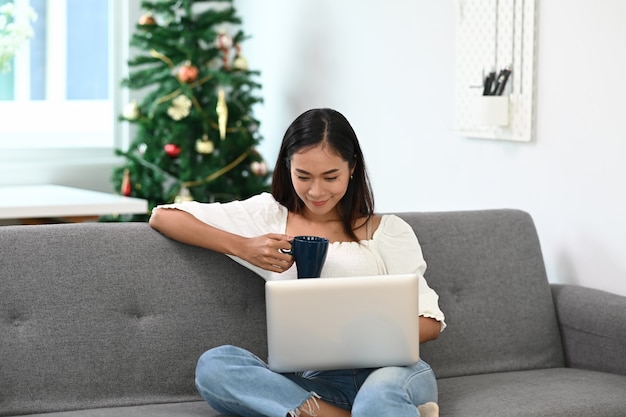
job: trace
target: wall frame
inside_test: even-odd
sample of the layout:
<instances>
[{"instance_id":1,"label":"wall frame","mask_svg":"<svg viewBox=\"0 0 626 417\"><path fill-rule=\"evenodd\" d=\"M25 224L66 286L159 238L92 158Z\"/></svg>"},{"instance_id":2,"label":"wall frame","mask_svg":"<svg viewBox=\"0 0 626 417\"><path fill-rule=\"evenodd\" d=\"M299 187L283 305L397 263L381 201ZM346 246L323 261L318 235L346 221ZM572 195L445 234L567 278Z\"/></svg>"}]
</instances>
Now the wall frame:
<instances>
[{"instance_id":1,"label":"wall frame","mask_svg":"<svg viewBox=\"0 0 626 417\"><path fill-rule=\"evenodd\" d=\"M531 141L534 135L534 111L536 52L536 0L457 0L455 90L455 129L460 135L468 137L526 142ZM495 72L497 78L506 68L510 73L501 94L486 95L485 81L491 71Z\"/></svg>"}]
</instances>

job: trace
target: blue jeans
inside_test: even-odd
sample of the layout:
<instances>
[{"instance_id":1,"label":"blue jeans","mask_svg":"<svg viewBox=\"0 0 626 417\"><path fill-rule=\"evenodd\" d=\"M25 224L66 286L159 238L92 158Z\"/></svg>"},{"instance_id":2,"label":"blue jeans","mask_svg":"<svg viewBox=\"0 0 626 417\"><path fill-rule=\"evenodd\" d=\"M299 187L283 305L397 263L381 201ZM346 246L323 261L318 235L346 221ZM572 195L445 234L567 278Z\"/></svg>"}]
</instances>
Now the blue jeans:
<instances>
[{"instance_id":1,"label":"blue jeans","mask_svg":"<svg viewBox=\"0 0 626 417\"><path fill-rule=\"evenodd\" d=\"M271 371L264 361L244 349L226 345L206 351L199 359L196 370L196 386L203 398L217 411L224 414L245 417L284 417L296 414L295 410L305 403L310 405L314 396L336 406L351 411L353 417L387 416L404 417L414 417L419 416L416 406L431 401L437 401L437 387L434 374L429 365L422 361L409 367L389 367L373 369L357 369L330 371L313 371L281 374Z\"/></svg>"}]
</instances>

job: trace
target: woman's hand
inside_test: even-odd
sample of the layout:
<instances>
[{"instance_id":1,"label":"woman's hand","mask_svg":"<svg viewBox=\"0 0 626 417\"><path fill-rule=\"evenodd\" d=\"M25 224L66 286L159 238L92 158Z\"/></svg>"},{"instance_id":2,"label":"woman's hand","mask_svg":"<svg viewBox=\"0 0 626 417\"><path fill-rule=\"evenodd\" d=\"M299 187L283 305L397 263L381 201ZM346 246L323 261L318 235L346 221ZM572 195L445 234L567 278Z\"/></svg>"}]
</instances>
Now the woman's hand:
<instances>
[{"instance_id":1,"label":"woman's hand","mask_svg":"<svg viewBox=\"0 0 626 417\"><path fill-rule=\"evenodd\" d=\"M235 255L260 268L273 272L282 273L291 267L294 261L293 255L281 252L281 250L290 250L292 237L280 234L267 234L261 236L250 238L246 238L234 254Z\"/></svg>"}]
</instances>

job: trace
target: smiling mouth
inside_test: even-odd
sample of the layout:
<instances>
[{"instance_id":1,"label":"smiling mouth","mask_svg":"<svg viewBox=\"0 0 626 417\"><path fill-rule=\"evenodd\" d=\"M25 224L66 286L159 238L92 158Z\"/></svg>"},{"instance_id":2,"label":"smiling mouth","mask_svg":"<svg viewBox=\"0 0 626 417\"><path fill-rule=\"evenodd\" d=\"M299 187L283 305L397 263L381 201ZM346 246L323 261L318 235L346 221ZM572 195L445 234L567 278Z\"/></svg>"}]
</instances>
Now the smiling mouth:
<instances>
[{"instance_id":1,"label":"smiling mouth","mask_svg":"<svg viewBox=\"0 0 626 417\"><path fill-rule=\"evenodd\" d=\"M323 201L310 201L311 204L315 206L324 206L322 205L326 204L327 200Z\"/></svg>"}]
</instances>

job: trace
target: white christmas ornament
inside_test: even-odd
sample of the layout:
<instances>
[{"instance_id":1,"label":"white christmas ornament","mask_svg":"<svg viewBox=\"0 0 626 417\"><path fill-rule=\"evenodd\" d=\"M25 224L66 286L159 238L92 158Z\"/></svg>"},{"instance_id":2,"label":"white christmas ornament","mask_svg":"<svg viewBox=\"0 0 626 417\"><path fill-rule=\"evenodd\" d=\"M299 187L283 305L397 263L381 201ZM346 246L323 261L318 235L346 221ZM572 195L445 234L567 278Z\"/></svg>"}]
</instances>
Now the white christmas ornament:
<instances>
[{"instance_id":1,"label":"white christmas ornament","mask_svg":"<svg viewBox=\"0 0 626 417\"><path fill-rule=\"evenodd\" d=\"M128 120L134 120L138 119L140 114L140 110L138 104L136 100L133 100L133 101L127 104L124 109L123 113L123 117L127 119Z\"/></svg>"},{"instance_id":2,"label":"white christmas ornament","mask_svg":"<svg viewBox=\"0 0 626 417\"><path fill-rule=\"evenodd\" d=\"M188 116L189 115L192 104L191 100L186 96L181 94L172 100L172 106L168 108L167 112L170 117L174 120L178 121Z\"/></svg>"}]
</instances>

